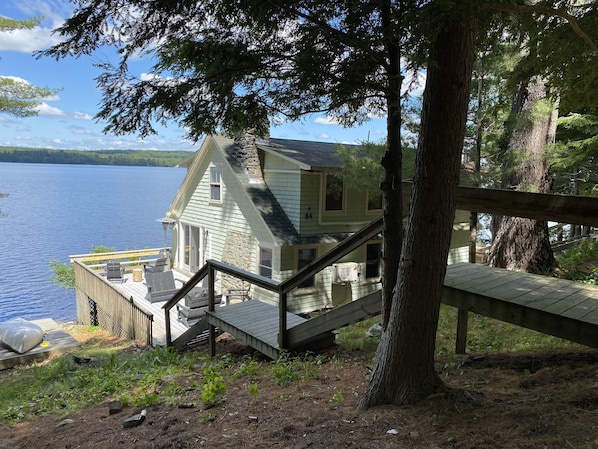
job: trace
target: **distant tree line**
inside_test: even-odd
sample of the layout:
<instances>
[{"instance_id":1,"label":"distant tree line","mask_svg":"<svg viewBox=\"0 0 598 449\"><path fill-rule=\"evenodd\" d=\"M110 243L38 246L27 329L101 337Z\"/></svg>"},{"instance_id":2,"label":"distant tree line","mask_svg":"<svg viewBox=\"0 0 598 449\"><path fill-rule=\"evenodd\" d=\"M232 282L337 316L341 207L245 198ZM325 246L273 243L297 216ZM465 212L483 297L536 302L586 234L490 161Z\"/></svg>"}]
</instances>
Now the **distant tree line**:
<instances>
[{"instance_id":1,"label":"distant tree line","mask_svg":"<svg viewBox=\"0 0 598 449\"><path fill-rule=\"evenodd\" d=\"M188 157L192 153L185 151L128 150L97 150L93 151L73 150L41 149L14 147L0 147L0 162L40 163L51 164L109 165L136 166L175 166Z\"/></svg>"}]
</instances>

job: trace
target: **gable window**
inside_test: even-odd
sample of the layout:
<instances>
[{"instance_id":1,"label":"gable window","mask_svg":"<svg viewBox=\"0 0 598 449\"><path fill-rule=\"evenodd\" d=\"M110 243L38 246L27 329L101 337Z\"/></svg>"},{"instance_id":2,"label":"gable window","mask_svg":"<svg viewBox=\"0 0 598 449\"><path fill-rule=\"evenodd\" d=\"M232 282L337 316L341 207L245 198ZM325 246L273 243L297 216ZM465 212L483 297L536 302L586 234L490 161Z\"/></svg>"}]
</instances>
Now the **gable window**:
<instances>
[{"instance_id":1,"label":"gable window","mask_svg":"<svg viewBox=\"0 0 598 449\"><path fill-rule=\"evenodd\" d=\"M342 211L344 203L344 186L342 176L332 173L326 173L325 178L325 211Z\"/></svg>"},{"instance_id":2,"label":"gable window","mask_svg":"<svg viewBox=\"0 0 598 449\"><path fill-rule=\"evenodd\" d=\"M259 248L259 274L265 277L272 278L272 268L273 252L271 248L260 247Z\"/></svg>"},{"instance_id":3,"label":"gable window","mask_svg":"<svg viewBox=\"0 0 598 449\"><path fill-rule=\"evenodd\" d=\"M367 189L367 212L374 211L378 211L382 210L382 192L379 190L373 190Z\"/></svg>"},{"instance_id":4,"label":"gable window","mask_svg":"<svg viewBox=\"0 0 598 449\"><path fill-rule=\"evenodd\" d=\"M222 197L221 174L221 164L215 164L209 166L210 184L210 201L217 202L222 202Z\"/></svg>"},{"instance_id":5,"label":"gable window","mask_svg":"<svg viewBox=\"0 0 598 449\"><path fill-rule=\"evenodd\" d=\"M377 242L378 243L371 243L366 245L366 260L365 279L377 279L381 277L381 243Z\"/></svg>"},{"instance_id":6,"label":"gable window","mask_svg":"<svg viewBox=\"0 0 598 449\"><path fill-rule=\"evenodd\" d=\"M299 270L304 267L311 262L316 259L316 248L302 248L298 249L297 268ZM310 277L297 286L299 288L310 288L315 286L315 275Z\"/></svg>"}]
</instances>

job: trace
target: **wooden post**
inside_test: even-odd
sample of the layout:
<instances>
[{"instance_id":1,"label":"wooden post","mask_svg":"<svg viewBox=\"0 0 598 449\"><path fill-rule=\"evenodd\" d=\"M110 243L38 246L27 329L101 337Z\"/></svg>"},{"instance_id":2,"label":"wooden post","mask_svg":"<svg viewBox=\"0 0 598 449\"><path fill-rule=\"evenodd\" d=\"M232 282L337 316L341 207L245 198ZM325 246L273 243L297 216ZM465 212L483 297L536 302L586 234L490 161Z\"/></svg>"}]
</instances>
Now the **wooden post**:
<instances>
[{"instance_id":1,"label":"wooden post","mask_svg":"<svg viewBox=\"0 0 598 449\"><path fill-rule=\"evenodd\" d=\"M213 267L209 264L208 277L208 300L209 298L208 308L209 312L213 312L215 309L215 301L214 297L215 293L214 283L215 279L215 272ZM208 327L209 333L209 342L210 356L213 357L216 355L216 347L215 342L216 336L215 327L210 323Z\"/></svg>"},{"instance_id":2,"label":"wooden post","mask_svg":"<svg viewBox=\"0 0 598 449\"><path fill-rule=\"evenodd\" d=\"M168 347L172 345L171 327L170 318L170 309L165 309L165 321L166 341L166 346Z\"/></svg>"},{"instance_id":3,"label":"wooden post","mask_svg":"<svg viewBox=\"0 0 598 449\"><path fill-rule=\"evenodd\" d=\"M455 352L458 354L465 354L466 348L467 335L468 321L468 311L464 309L458 309L458 313L456 335L456 341Z\"/></svg>"},{"instance_id":4,"label":"wooden post","mask_svg":"<svg viewBox=\"0 0 598 449\"><path fill-rule=\"evenodd\" d=\"M281 350L286 349L287 345L287 319L286 315L287 309L287 293L279 293L279 334L278 339L279 343L279 347Z\"/></svg>"}]
</instances>

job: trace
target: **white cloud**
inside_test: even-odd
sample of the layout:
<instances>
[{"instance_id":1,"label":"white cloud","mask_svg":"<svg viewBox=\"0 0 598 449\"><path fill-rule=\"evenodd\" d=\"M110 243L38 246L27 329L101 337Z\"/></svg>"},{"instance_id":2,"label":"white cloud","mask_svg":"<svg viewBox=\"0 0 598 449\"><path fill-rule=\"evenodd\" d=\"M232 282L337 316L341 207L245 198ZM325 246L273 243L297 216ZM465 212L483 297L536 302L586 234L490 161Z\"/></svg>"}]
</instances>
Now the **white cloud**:
<instances>
[{"instance_id":1,"label":"white cloud","mask_svg":"<svg viewBox=\"0 0 598 449\"><path fill-rule=\"evenodd\" d=\"M325 133L322 133L318 135L318 138L321 139L330 139L330 136L329 135Z\"/></svg>"},{"instance_id":2,"label":"white cloud","mask_svg":"<svg viewBox=\"0 0 598 449\"><path fill-rule=\"evenodd\" d=\"M65 116L67 115L63 111L58 108L50 106L44 102L41 103L35 108L40 116Z\"/></svg>"},{"instance_id":3,"label":"white cloud","mask_svg":"<svg viewBox=\"0 0 598 449\"><path fill-rule=\"evenodd\" d=\"M77 120L83 120L88 121L93 119L93 116L89 114L81 112L74 112L73 114L73 118Z\"/></svg>"},{"instance_id":4,"label":"white cloud","mask_svg":"<svg viewBox=\"0 0 598 449\"><path fill-rule=\"evenodd\" d=\"M25 53L30 53L38 50L42 50L48 48L53 45L60 42L60 40L56 35L52 36L51 34L52 28L47 28L38 27L28 30L22 30L4 31L0 32L0 50L5 51L13 51Z\"/></svg>"},{"instance_id":5,"label":"white cloud","mask_svg":"<svg viewBox=\"0 0 598 449\"><path fill-rule=\"evenodd\" d=\"M338 121L334 118L329 116L325 117L317 117L314 121L315 124L330 125L339 125Z\"/></svg>"}]
</instances>

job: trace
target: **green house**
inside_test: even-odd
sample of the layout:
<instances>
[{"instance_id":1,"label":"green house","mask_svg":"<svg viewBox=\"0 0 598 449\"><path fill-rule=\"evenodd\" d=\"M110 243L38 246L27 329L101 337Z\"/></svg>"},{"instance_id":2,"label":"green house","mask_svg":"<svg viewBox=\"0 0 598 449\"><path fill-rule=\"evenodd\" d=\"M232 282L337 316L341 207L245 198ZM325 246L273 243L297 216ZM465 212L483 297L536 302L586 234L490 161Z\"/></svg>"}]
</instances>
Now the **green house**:
<instances>
[{"instance_id":1,"label":"green house","mask_svg":"<svg viewBox=\"0 0 598 449\"><path fill-rule=\"evenodd\" d=\"M380 192L356 191L345 185L339 175L341 164L336 152L336 144L271 138L261 139L249 134L236 139L215 135L207 136L200 148L186 163L188 172L166 215L173 221L172 238L173 268L192 275L209 259L216 259L279 281L286 278L380 215L382 205ZM376 238L301 284L288 298L289 311L303 313L331 307L357 299L380 288L381 264L380 260L381 240ZM458 213L449 263L467 260L467 213ZM225 294L232 290L249 288L238 280L224 275L216 280L216 289ZM278 299L258 287L250 287L250 297L274 304Z\"/></svg>"}]
</instances>

